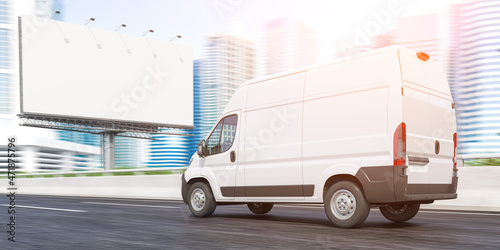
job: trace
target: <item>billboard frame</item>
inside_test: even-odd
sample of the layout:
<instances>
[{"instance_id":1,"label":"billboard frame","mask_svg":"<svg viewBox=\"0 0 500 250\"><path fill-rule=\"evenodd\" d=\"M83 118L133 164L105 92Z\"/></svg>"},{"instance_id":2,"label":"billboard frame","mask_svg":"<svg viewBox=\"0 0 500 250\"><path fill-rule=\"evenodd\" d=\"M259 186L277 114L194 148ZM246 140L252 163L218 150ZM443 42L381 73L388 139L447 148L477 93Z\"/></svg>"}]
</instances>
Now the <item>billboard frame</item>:
<instances>
[{"instance_id":1,"label":"billboard frame","mask_svg":"<svg viewBox=\"0 0 500 250\"><path fill-rule=\"evenodd\" d=\"M124 119L113 117L108 117L94 116L92 115L88 116L76 113L74 115L66 113L38 112L34 110L25 110L30 102L26 100L25 90L26 86L24 76L25 64L22 56L26 57L23 47L23 17L18 15L18 43L19 51L18 55L19 63L19 87L20 109L20 116L31 117L46 117L50 119L57 118L67 119L99 121L101 120L109 122L114 122L120 124L127 123L145 125L152 125L164 128L173 128L194 129L191 117L189 122L185 121L186 123L172 121L174 123L162 123L161 119L157 121L138 120L130 119ZM177 50L176 45L172 44L177 54L180 54ZM154 114L161 116L161 114L155 111ZM178 55L180 61L185 60ZM153 53L155 57L155 59L157 54ZM48 110L39 110L43 112ZM27 22L29 23L29 18ZM190 95L192 96L192 91Z\"/></svg>"},{"instance_id":2,"label":"billboard frame","mask_svg":"<svg viewBox=\"0 0 500 250\"><path fill-rule=\"evenodd\" d=\"M101 135L101 151L104 170L111 170L114 166L114 159L115 137L117 136L155 140L151 137L158 134L186 136L192 136L191 131L195 126L143 122L109 119L92 118L49 114L29 113L24 113L23 78L23 63L22 32L22 17L18 15L19 69L19 80L20 114L16 115L20 118L19 126L35 127L49 129L88 133Z\"/></svg>"}]
</instances>

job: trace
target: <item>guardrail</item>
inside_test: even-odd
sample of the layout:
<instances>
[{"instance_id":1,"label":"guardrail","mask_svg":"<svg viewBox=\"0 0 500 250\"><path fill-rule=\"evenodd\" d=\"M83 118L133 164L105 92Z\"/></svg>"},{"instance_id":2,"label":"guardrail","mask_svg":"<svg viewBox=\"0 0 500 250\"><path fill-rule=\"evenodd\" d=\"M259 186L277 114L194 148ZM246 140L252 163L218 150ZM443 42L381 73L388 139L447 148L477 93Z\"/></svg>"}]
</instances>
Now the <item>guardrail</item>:
<instances>
[{"instance_id":1,"label":"guardrail","mask_svg":"<svg viewBox=\"0 0 500 250\"><path fill-rule=\"evenodd\" d=\"M105 170L96 170L88 171L84 170L80 171L66 171L62 172L55 170L48 170L41 173L29 173L17 174L17 172L25 172L21 170L15 170L10 172L15 173L16 176L32 176L55 175L60 175L77 174L75 175L82 174L80 175L89 174L98 174L132 172L140 172L163 171L175 171L184 170L188 167L152 167L150 168L141 168L133 169L135 168L127 169ZM458 155L457 158L462 160L469 159L491 159L500 158L500 154L469 154L465 155ZM1 174L0 177L8 177L8 174ZM0 170L1 171L6 173L6 171Z\"/></svg>"},{"instance_id":2,"label":"guardrail","mask_svg":"<svg viewBox=\"0 0 500 250\"><path fill-rule=\"evenodd\" d=\"M25 172L21 170L10 171L16 175L14 176L32 176L55 175L61 175L76 174L76 175L80 174L84 175L85 174L104 174L108 173L112 174L112 173L135 172L142 172L165 171L178 171L187 169L187 167L150 167L152 168L124 169L109 170L85 171L66 171L62 172L58 171L49 171L41 173L28 173L18 174L15 172ZM8 174L2 174L0 177L8 177Z\"/></svg>"},{"instance_id":3,"label":"guardrail","mask_svg":"<svg viewBox=\"0 0 500 250\"><path fill-rule=\"evenodd\" d=\"M500 154L496 153L486 153L484 154L474 154L458 155L457 158L460 159L496 159L500 158Z\"/></svg>"}]
</instances>

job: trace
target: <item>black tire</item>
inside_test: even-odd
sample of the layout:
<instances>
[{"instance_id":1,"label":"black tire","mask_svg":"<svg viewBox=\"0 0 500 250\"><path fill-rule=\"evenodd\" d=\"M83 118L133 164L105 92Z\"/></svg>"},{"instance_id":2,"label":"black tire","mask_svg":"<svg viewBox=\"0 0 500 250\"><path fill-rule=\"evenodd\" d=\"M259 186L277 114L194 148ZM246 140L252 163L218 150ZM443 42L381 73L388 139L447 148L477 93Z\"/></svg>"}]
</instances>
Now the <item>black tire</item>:
<instances>
[{"instance_id":1,"label":"black tire","mask_svg":"<svg viewBox=\"0 0 500 250\"><path fill-rule=\"evenodd\" d=\"M382 207L379 207L379 209L382 214L385 218L394 222L402 222L407 221L411 219L417 214L419 210L420 204L395 204L386 206Z\"/></svg>"},{"instance_id":2,"label":"black tire","mask_svg":"<svg viewBox=\"0 0 500 250\"><path fill-rule=\"evenodd\" d=\"M207 217L213 214L217 205L212 192L209 185L203 182L196 182L189 186L188 195L188 205L191 212L194 216L199 217Z\"/></svg>"},{"instance_id":3,"label":"black tire","mask_svg":"<svg viewBox=\"0 0 500 250\"><path fill-rule=\"evenodd\" d=\"M272 203L248 203L247 205L250 211L251 211L256 214L265 214L272 210L274 204Z\"/></svg>"},{"instance_id":4,"label":"black tire","mask_svg":"<svg viewBox=\"0 0 500 250\"><path fill-rule=\"evenodd\" d=\"M348 181L340 181L331 186L326 193L324 200L324 205L326 214L329 219L335 226L343 228L349 228L359 226L365 221L369 214L370 210L370 205L366 200L363 193L358 185Z\"/></svg>"}]
</instances>

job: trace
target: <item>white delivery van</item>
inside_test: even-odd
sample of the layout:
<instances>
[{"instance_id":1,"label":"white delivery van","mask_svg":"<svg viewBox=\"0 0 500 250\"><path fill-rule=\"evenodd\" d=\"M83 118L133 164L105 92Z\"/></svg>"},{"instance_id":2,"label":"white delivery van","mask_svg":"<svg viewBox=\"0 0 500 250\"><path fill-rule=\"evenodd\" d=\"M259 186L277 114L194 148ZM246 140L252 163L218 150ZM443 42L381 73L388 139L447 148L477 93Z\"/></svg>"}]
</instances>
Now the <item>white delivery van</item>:
<instances>
[{"instance_id":1,"label":"white delivery van","mask_svg":"<svg viewBox=\"0 0 500 250\"><path fill-rule=\"evenodd\" d=\"M454 105L443 67L429 59L427 54L419 53L397 46L390 46L353 57L251 80L241 85L235 93L206 139L200 142L197 154L193 155L188 168L182 176L182 195L194 216L203 217L212 215L217 205L246 204L253 213L262 214L269 212L275 203L323 203L328 217L334 225L341 227L354 227L364 222L372 206L378 207L387 219L397 222L409 220L417 214L421 203L431 203L435 200L456 198L457 172L455 157L457 144Z\"/></svg>"}]
</instances>

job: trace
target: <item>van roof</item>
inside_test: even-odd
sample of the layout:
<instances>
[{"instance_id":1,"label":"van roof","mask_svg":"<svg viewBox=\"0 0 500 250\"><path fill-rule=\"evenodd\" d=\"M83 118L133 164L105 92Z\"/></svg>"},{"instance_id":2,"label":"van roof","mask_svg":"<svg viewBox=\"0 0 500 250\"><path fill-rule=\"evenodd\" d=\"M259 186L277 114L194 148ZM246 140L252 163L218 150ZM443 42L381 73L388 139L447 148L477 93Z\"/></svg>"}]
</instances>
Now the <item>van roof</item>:
<instances>
[{"instance_id":1,"label":"van roof","mask_svg":"<svg viewBox=\"0 0 500 250\"><path fill-rule=\"evenodd\" d=\"M392 45L390 46L361 53L350 56L335 59L325 62L306 66L291 70L289 70L252 79L245 82L240 85L240 88L245 86L264 81L284 76L306 71L311 69L323 67L329 65L335 64L357 59L376 54L383 53L390 51L401 50L410 50L400 45Z\"/></svg>"}]
</instances>

